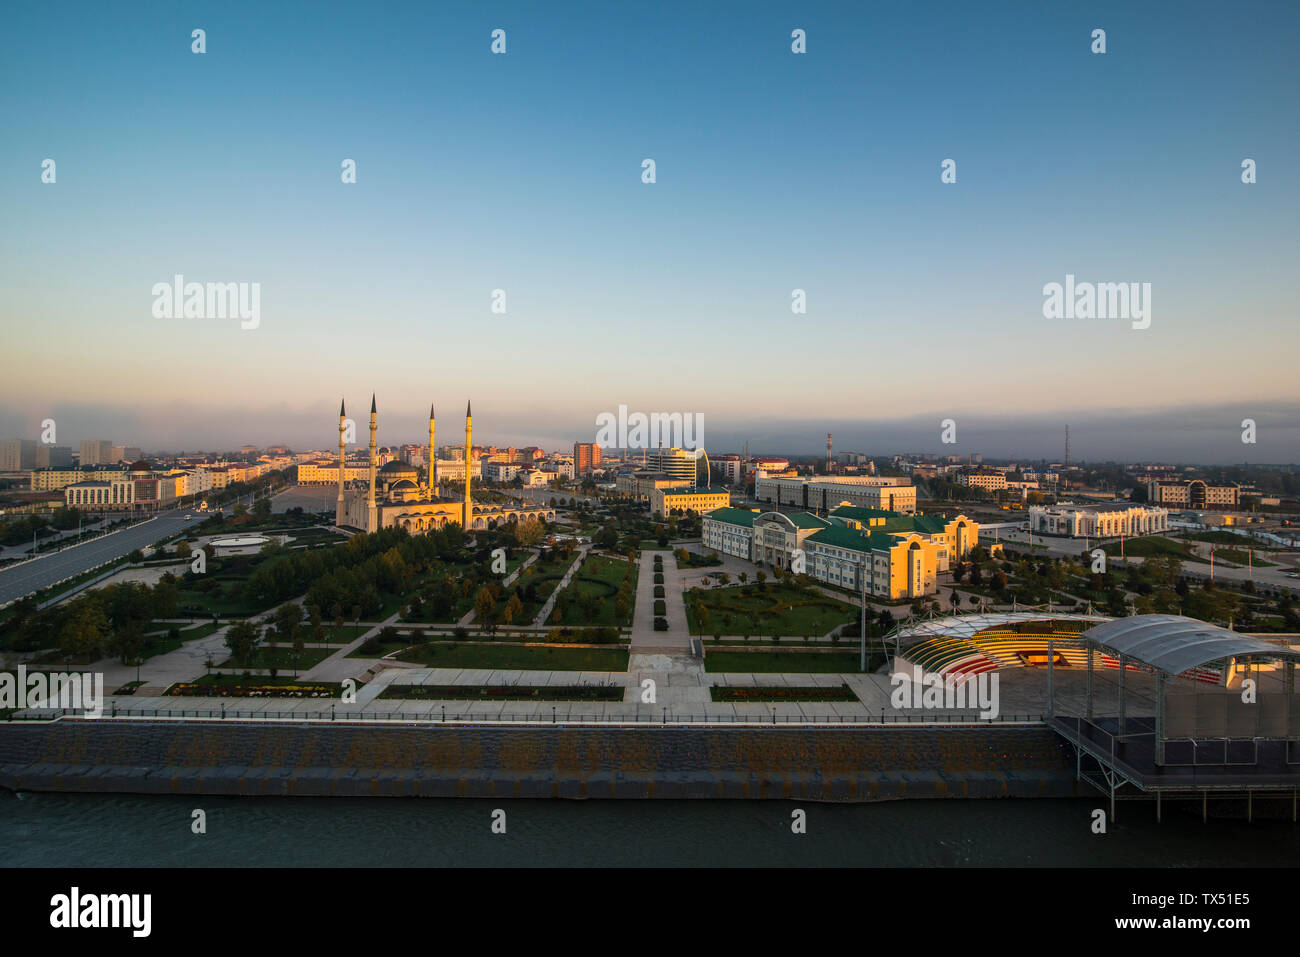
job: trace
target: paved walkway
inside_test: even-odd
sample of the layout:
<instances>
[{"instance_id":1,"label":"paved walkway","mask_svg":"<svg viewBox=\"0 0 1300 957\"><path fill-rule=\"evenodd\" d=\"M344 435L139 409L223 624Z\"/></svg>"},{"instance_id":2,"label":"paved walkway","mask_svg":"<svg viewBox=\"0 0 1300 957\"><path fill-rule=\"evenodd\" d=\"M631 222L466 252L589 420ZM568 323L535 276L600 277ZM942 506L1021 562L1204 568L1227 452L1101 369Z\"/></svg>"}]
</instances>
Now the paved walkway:
<instances>
[{"instance_id":1,"label":"paved walkway","mask_svg":"<svg viewBox=\"0 0 1300 957\"><path fill-rule=\"evenodd\" d=\"M631 649L633 653L689 655L690 637L683 593L683 572L678 569L676 560L669 550L656 551L641 551L640 564L631 639ZM667 632L654 631L654 588L654 558L657 554L664 557L665 616L668 624Z\"/></svg>"},{"instance_id":2,"label":"paved walkway","mask_svg":"<svg viewBox=\"0 0 1300 957\"><path fill-rule=\"evenodd\" d=\"M546 602L533 621L533 626L544 626L548 619L561 591L570 583L588 554L590 545L579 545L577 558L551 593Z\"/></svg>"}]
</instances>

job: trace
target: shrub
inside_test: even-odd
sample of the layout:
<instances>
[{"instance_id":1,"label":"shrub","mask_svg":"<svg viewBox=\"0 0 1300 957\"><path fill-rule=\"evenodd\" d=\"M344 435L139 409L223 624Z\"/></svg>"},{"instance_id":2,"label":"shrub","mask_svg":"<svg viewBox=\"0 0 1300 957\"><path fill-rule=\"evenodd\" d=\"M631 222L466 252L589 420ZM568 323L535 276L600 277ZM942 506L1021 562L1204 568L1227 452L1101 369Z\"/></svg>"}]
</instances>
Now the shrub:
<instances>
[{"instance_id":1,"label":"shrub","mask_svg":"<svg viewBox=\"0 0 1300 957\"><path fill-rule=\"evenodd\" d=\"M654 631L668 631L669 627L665 617L656 617L654 621Z\"/></svg>"},{"instance_id":2,"label":"shrub","mask_svg":"<svg viewBox=\"0 0 1300 957\"><path fill-rule=\"evenodd\" d=\"M654 601L654 615L661 616L666 614L666 602L662 598Z\"/></svg>"},{"instance_id":3,"label":"shrub","mask_svg":"<svg viewBox=\"0 0 1300 957\"><path fill-rule=\"evenodd\" d=\"M654 588L654 593L653 597L658 598L666 598L664 586L660 585L656 585Z\"/></svg>"},{"instance_id":4,"label":"shrub","mask_svg":"<svg viewBox=\"0 0 1300 957\"><path fill-rule=\"evenodd\" d=\"M656 573L654 576L654 585L664 585L664 576L660 573Z\"/></svg>"}]
</instances>

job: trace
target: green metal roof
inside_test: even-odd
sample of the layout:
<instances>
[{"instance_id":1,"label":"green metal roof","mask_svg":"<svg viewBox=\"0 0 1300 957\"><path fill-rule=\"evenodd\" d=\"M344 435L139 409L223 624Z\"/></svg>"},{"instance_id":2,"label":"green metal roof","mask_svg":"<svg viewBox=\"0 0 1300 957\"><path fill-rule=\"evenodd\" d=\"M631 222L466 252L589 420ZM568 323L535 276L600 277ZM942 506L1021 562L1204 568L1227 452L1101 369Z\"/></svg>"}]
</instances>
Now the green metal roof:
<instances>
[{"instance_id":1,"label":"green metal roof","mask_svg":"<svg viewBox=\"0 0 1300 957\"><path fill-rule=\"evenodd\" d=\"M863 521L870 519L889 518L900 517L900 513L894 511L864 507L842 505L829 512L832 516Z\"/></svg>"},{"instance_id":2,"label":"green metal roof","mask_svg":"<svg viewBox=\"0 0 1300 957\"><path fill-rule=\"evenodd\" d=\"M840 506L829 513L836 518L856 520L866 523L868 520L885 519L884 523L867 527L875 531L898 533L916 532L928 535L942 533L947 521L936 516L906 515L892 511L852 506Z\"/></svg>"},{"instance_id":3,"label":"green metal roof","mask_svg":"<svg viewBox=\"0 0 1300 957\"><path fill-rule=\"evenodd\" d=\"M752 528L754 518L756 513L748 510L729 507L722 507L708 513L707 519L714 521L720 521L730 524Z\"/></svg>"},{"instance_id":4,"label":"green metal roof","mask_svg":"<svg viewBox=\"0 0 1300 957\"><path fill-rule=\"evenodd\" d=\"M872 542L873 536L864 535L857 531L839 526L832 526L814 533L808 538L821 544L849 549L861 552L868 552L881 545Z\"/></svg>"},{"instance_id":5,"label":"green metal roof","mask_svg":"<svg viewBox=\"0 0 1300 957\"><path fill-rule=\"evenodd\" d=\"M828 527L831 523L817 516L807 512L793 512L784 515L799 529L818 528L823 528Z\"/></svg>"},{"instance_id":6,"label":"green metal roof","mask_svg":"<svg viewBox=\"0 0 1300 957\"><path fill-rule=\"evenodd\" d=\"M666 495L697 494L729 494L729 490L724 487L703 487L680 486L660 489Z\"/></svg>"}]
</instances>

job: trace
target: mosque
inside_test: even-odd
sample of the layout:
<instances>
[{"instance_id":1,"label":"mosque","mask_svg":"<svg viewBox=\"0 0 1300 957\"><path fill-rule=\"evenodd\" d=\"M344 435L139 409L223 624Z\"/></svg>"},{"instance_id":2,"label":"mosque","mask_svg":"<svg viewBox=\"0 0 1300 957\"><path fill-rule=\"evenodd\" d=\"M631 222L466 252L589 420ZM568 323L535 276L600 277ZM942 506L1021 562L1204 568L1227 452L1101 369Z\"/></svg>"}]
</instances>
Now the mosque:
<instances>
[{"instance_id":1,"label":"mosque","mask_svg":"<svg viewBox=\"0 0 1300 957\"><path fill-rule=\"evenodd\" d=\"M439 492L436 459L434 408L430 408L429 427L430 466L423 484L415 467L394 460L378 469L377 416L376 400L373 395L370 414L369 481L367 489L345 489L346 450L345 445L346 418L345 407L341 402L339 420L338 493L336 513L336 525L370 532L392 527L402 527L412 534L422 534L454 523L467 530L492 528L531 517L547 521L555 519L555 508L526 504L491 504L477 505L472 502L472 410L467 402L465 426L465 483L463 501L442 497Z\"/></svg>"}]
</instances>

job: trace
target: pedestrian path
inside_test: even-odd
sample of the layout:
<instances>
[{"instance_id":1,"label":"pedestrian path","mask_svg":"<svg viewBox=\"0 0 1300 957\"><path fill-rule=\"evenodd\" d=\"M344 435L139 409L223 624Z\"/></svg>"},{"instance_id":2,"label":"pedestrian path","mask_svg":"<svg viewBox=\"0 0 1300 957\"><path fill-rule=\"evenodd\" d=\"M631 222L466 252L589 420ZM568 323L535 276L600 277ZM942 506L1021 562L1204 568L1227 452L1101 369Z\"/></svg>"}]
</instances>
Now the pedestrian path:
<instances>
[{"instance_id":1,"label":"pedestrian path","mask_svg":"<svg viewBox=\"0 0 1300 957\"><path fill-rule=\"evenodd\" d=\"M641 556L631 641L632 653L689 654L690 638L686 610L682 592L684 586L683 577L671 551L642 551ZM665 618L668 625L668 631L655 632L654 555L663 556Z\"/></svg>"},{"instance_id":2,"label":"pedestrian path","mask_svg":"<svg viewBox=\"0 0 1300 957\"><path fill-rule=\"evenodd\" d=\"M575 575L585 559L589 549L588 545L581 545L578 550L578 557L566 572L564 576L550 595L540 611L533 621L534 626L544 626L548 619L561 591L566 588Z\"/></svg>"}]
</instances>

